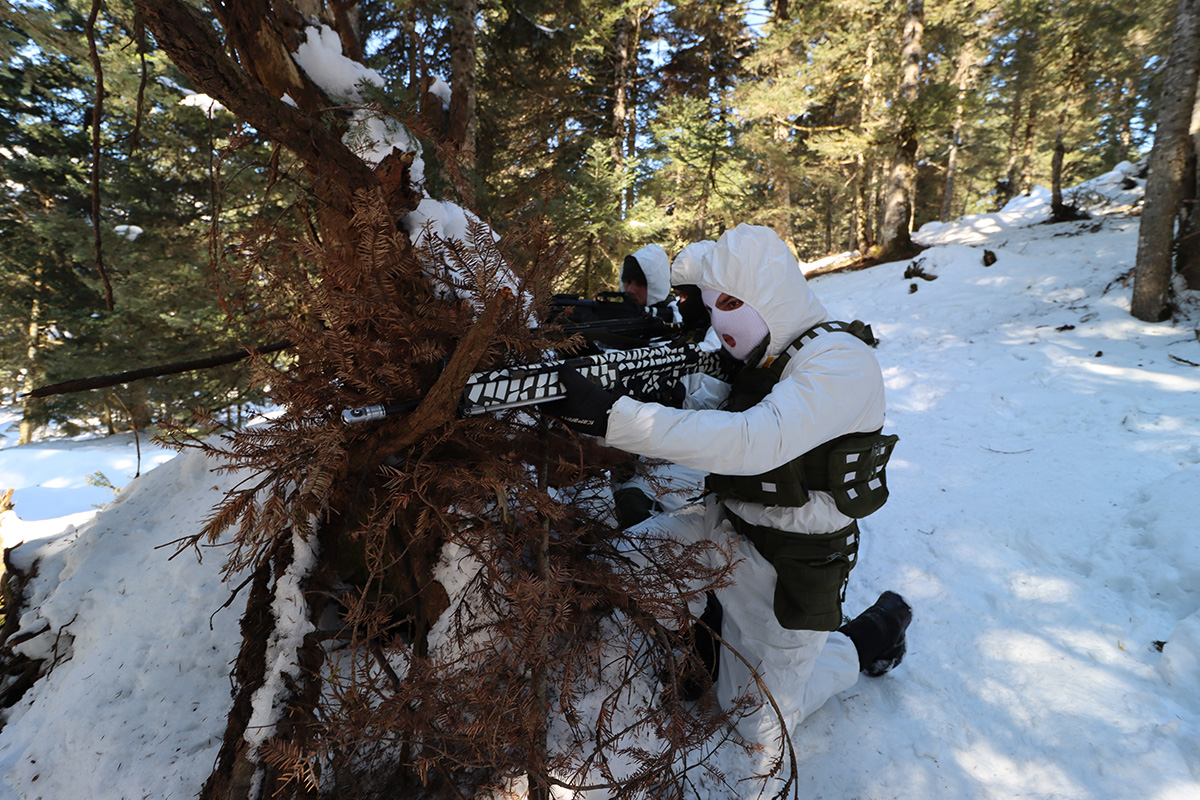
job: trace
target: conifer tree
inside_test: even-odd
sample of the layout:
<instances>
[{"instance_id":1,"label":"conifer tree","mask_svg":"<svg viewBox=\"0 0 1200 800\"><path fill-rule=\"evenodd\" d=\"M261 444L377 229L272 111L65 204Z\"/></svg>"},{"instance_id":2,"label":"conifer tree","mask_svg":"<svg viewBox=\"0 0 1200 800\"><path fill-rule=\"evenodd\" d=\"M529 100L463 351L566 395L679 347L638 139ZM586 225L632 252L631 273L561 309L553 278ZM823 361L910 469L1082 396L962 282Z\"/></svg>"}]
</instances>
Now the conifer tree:
<instances>
[{"instance_id":1,"label":"conifer tree","mask_svg":"<svg viewBox=\"0 0 1200 800\"><path fill-rule=\"evenodd\" d=\"M194 545L233 529L228 571L248 575L249 597L235 676L237 691L225 741L204 797L245 797L259 785L274 796L308 796L327 791L369 796L437 797L505 786L506 776L528 775L531 797L548 799L551 785L592 780L620 797L643 793L653 784L661 796L686 796L693 777L680 761L729 722L727 713L708 704L682 706L673 676L695 670L675 652L689 625L685 604L725 579L728 569L703 567L697 551L669 542L639 541L657 556L644 568L626 557L630 543L607 520L603 499L609 470L630 460L558 431L523 411L458 419L455 413L467 375L475 369L539 360L547 350L571 346L546 326L530 327L530 315L545 310L548 276L561 269L566 251L538 225L496 242L487 226L469 219L465 235L445 239L415 225L417 143L407 138L380 161L355 160L353 127L365 110L352 103L337 110L323 83L286 65L294 42L340 32L343 52L353 52L343 17L320 17L320 27L288 14L241 17L243 9L219 8L229 53L208 21L181 0L137 0L150 30L188 77L291 152L313 209L309 234L290 244L262 238L250 262L275 296L294 297L303 313L279 319L276 327L291 343L295 361L282 370L256 359L260 374L278 384L283 413L264 428L237 432L221 443L195 444L254 477L222 500L205 529L181 544ZM270 593L298 588L313 634L297 644L277 717L261 724L260 693L280 659L265 644L277 640ZM378 426L344 427L338 409L413 398L416 410ZM600 714L584 719L575 709L582 693L598 694ZM556 743L548 736L551 712L575 733ZM657 736L662 745L651 752L630 744L628 737ZM432 139L424 154L442 160L456 155ZM654 700L630 707L623 699L629 688ZM614 773L616 760L636 764L631 775ZM330 612L340 620L334 630L316 627ZM274 93L300 96L293 107Z\"/></svg>"},{"instance_id":2,"label":"conifer tree","mask_svg":"<svg viewBox=\"0 0 1200 800\"><path fill-rule=\"evenodd\" d=\"M676 2L671 5L662 33L671 48L667 62L659 70L661 98L648 127L653 142L648 157L657 167L647 186L637 215L658 232L670 252L696 240L715 239L723 230L738 223L736 209L743 206L760 179L756 169L744 161L741 145L742 125L732 106L732 92L743 75L743 60L751 44L745 26L745 8L737 2Z\"/></svg>"},{"instance_id":3,"label":"conifer tree","mask_svg":"<svg viewBox=\"0 0 1200 800\"><path fill-rule=\"evenodd\" d=\"M920 86L920 68L923 55L924 9L923 0L908 0L903 20L900 52L901 66L900 83L892 106L893 115L890 127L894 143L894 151L888 176L885 181L879 247L879 258L891 260L908 256L912 250L911 231L916 182L917 154L920 139L917 121Z\"/></svg>"},{"instance_id":4,"label":"conifer tree","mask_svg":"<svg viewBox=\"0 0 1200 800\"><path fill-rule=\"evenodd\" d=\"M503 230L520 226L535 215L545 214L561 235L575 244L571 264L560 278L561 291L615 289L618 267L633 245L624 215L637 156L627 143L639 126L631 111L635 85L642 63L640 26L645 23L646 3L593 0L563 4L531 0L486 10L481 34L480 119L479 177L484 188L479 200L480 212Z\"/></svg>"},{"instance_id":5,"label":"conifer tree","mask_svg":"<svg viewBox=\"0 0 1200 800\"><path fill-rule=\"evenodd\" d=\"M1163 85L1159 116L1151 158L1144 210L1139 228L1137 259L1131 313L1141 320L1156 322L1166 318L1171 288L1171 253L1176 234L1175 227L1187 164L1187 154L1191 144L1191 124L1197 103L1197 80L1200 73L1200 8L1195 0L1179 0L1176 10L1175 27Z\"/></svg>"},{"instance_id":6,"label":"conifer tree","mask_svg":"<svg viewBox=\"0 0 1200 800\"><path fill-rule=\"evenodd\" d=\"M228 295L225 311L211 288L215 225L244 226L256 214L271 215L276 204L246 204L264 184L248 163L265 155L251 139L221 160L215 150L231 141L235 121L230 115L186 105L180 75L160 57L141 52L129 7L117 7L127 17L100 14L93 25L105 95L99 126L93 124L97 81L86 43L87 7L60 1L2 14L7 35L21 42L0 74L5 86L1 119L9 146L4 155L3 219L11 246L0 252L0 272L13 282L3 301L16 305L4 319L21 321L21 356L4 359L27 369L20 387L26 391L48 383L171 361L200 352L234 349L249 338L254 314L228 315L240 298ZM216 410L252 400L233 368L27 403L26 439L35 426L53 420L69 425L82 418L101 417L110 430L125 429L132 419L144 429L150 416L187 412L199 404ZM93 132L101 149L98 178L93 192ZM93 200L98 200L99 226L93 223Z\"/></svg>"},{"instance_id":7,"label":"conifer tree","mask_svg":"<svg viewBox=\"0 0 1200 800\"><path fill-rule=\"evenodd\" d=\"M887 78L883 71L878 24L882 3L865 2L789 6L790 19L777 18L747 63L755 74L738 91L738 107L751 121L746 144L778 174L790 169L790 192L793 196L793 241L802 258L815 258L847 247L866 249L875 239L877 138L882 121L879 90ZM788 129L788 147L780 148L782 126ZM766 143L767 130L771 131L771 145ZM786 157L783 163L771 153Z\"/></svg>"}]
</instances>

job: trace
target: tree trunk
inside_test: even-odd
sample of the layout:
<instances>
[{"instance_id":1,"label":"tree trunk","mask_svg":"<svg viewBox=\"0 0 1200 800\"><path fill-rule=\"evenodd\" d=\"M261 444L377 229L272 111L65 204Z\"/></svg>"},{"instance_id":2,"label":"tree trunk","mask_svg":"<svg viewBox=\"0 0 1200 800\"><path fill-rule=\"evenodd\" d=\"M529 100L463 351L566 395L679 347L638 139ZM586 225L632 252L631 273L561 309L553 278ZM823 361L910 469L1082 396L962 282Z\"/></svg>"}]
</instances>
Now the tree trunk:
<instances>
[{"instance_id":1,"label":"tree trunk","mask_svg":"<svg viewBox=\"0 0 1200 800\"><path fill-rule=\"evenodd\" d=\"M252 702L255 693L265 681L267 643L274 626L271 608L272 599L270 587L275 559L261 564L253 573L245 612L240 621L242 644L231 675L235 687L231 710L228 716L223 741L212 770L199 795L200 800L240 800L254 796L255 775L258 771L257 754L251 752L245 733L252 714Z\"/></svg>"},{"instance_id":2,"label":"tree trunk","mask_svg":"<svg viewBox=\"0 0 1200 800\"><path fill-rule=\"evenodd\" d=\"M474 169L477 125L476 54L475 20L478 13L478 0L452 0L449 7L450 24L451 79L452 91L449 112L449 136L457 148L460 167L468 172Z\"/></svg>"},{"instance_id":3,"label":"tree trunk","mask_svg":"<svg viewBox=\"0 0 1200 800\"><path fill-rule=\"evenodd\" d=\"M902 65L901 80L897 98L897 119L894 156L885 187L883 221L880 236L880 257L886 260L905 257L912 252L911 225L914 203L918 144L914 108L918 98L924 22L924 0L909 0L902 37L901 61Z\"/></svg>"},{"instance_id":4,"label":"tree trunk","mask_svg":"<svg viewBox=\"0 0 1200 800\"><path fill-rule=\"evenodd\" d=\"M939 217L940 221L945 222L951 218L957 173L957 163L965 121L965 110L968 93L973 83L973 75L978 59L975 49L975 38L969 38L964 43L956 61L955 75L954 79L957 91L954 120L951 133L950 145L947 160L942 202ZM973 12L973 2L968 8Z\"/></svg>"},{"instance_id":5,"label":"tree trunk","mask_svg":"<svg viewBox=\"0 0 1200 800\"><path fill-rule=\"evenodd\" d=\"M1190 136L1189 130L1197 97L1197 78L1200 67L1200 31L1196 12L1200 0L1179 0L1169 59L1165 71L1160 110L1150 162L1143 212L1140 221L1131 314L1139 319L1152 322L1165 320L1171 280L1171 261L1175 222L1178 215Z\"/></svg>"},{"instance_id":6,"label":"tree trunk","mask_svg":"<svg viewBox=\"0 0 1200 800\"><path fill-rule=\"evenodd\" d=\"M626 69L626 97L627 111L625 123L625 152L628 159L635 159L638 150L637 146L638 126L637 118L638 96L638 59L643 24L650 12L650 8L635 10L634 24L629 43L628 58ZM636 201L636 187L633 180L627 180L625 190L625 209L631 209Z\"/></svg>"},{"instance_id":7,"label":"tree trunk","mask_svg":"<svg viewBox=\"0 0 1200 800\"><path fill-rule=\"evenodd\" d=\"M1057 221L1064 217L1066 211L1062 197L1063 164L1065 159L1065 149L1064 130L1067 114L1065 105L1060 114L1056 131L1051 166L1051 201L1052 219Z\"/></svg>"},{"instance_id":8,"label":"tree trunk","mask_svg":"<svg viewBox=\"0 0 1200 800\"><path fill-rule=\"evenodd\" d=\"M823 214L824 230L824 249L826 254L832 254L834 250L835 208L835 200L832 188L826 188L823 192L823 200L824 210ZM790 246L791 244L791 239L785 239Z\"/></svg>"},{"instance_id":9,"label":"tree trunk","mask_svg":"<svg viewBox=\"0 0 1200 800\"><path fill-rule=\"evenodd\" d=\"M27 328L26 358L24 367L23 388L25 392L32 391L41 380L40 353L40 327L41 307L39 298L42 291L41 280L35 278L33 296ZM27 397L22 401L23 413L18 436L18 444L23 445L32 442L40 414L44 406L44 399Z\"/></svg>"},{"instance_id":10,"label":"tree trunk","mask_svg":"<svg viewBox=\"0 0 1200 800\"><path fill-rule=\"evenodd\" d=\"M422 44L420 35L417 30L417 21L418 9L416 3L408 8L407 12L402 15L401 26L406 38L407 44L406 50L408 57L408 87L420 87L422 68Z\"/></svg>"},{"instance_id":11,"label":"tree trunk","mask_svg":"<svg viewBox=\"0 0 1200 800\"><path fill-rule=\"evenodd\" d=\"M853 206L854 224L851 247L863 254L874 245L876 210L874 182L874 160L871 146L865 146L855 157L857 171ZM868 36L864 59L863 75L860 82L861 98L856 132L862 137L872 130L871 120L876 106L875 74L876 38L877 29L875 15L870 15L867 20Z\"/></svg>"},{"instance_id":12,"label":"tree trunk","mask_svg":"<svg viewBox=\"0 0 1200 800\"><path fill-rule=\"evenodd\" d=\"M213 8L241 68L258 82L276 99L288 95L301 110L311 113L329 103L322 91L314 85L290 56L303 40L304 14L287 3L273 3L269 0L238 0L238 2L214 3ZM167 8L172 4L142 0L141 5ZM159 43L175 57L167 42L159 35Z\"/></svg>"},{"instance_id":13,"label":"tree trunk","mask_svg":"<svg viewBox=\"0 0 1200 800\"><path fill-rule=\"evenodd\" d=\"M947 156L945 177L943 185L943 194L939 217L940 222L948 222L952 215L957 169L958 155L961 143L963 120L963 105L961 98L956 105L955 121L952 130L949 150Z\"/></svg>"},{"instance_id":14,"label":"tree trunk","mask_svg":"<svg viewBox=\"0 0 1200 800\"><path fill-rule=\"evenodd\" d=\"M1037 41L1034 32L1027 27L1023 27L1017 37L1013 57L1015 72L1013 80L1015 86L1011 109L1005 176L998 186L997 199L997 209L1003 208L1015 195L1026 190L1021 186L1029 163L1026 155L1033 116L1033 110L1036 104L1035 93L1031 88L1035 82L1035 53Z\"/></svg>"},{"instance_id":15,"label":"tree trunk","mask_svg":"<svg viewBox=\"0 0 1200 800\"><path fill-rule=\"evenodd\" d=\"M144 431L150 429L153 424L153 417L149 407L149 401L147 387L145 382L135 382L128 387L129 399L128 411L132 429L136 432Z\"/></svg>"},{"instance_id":16,"label":"tree trunk","mask_svg":"<svg viewBox=\"0 0 1200 800\"><path fill-rule=\"evenodd\" d=\"M531 676L531 692L535 706L536 723L534 748L537 758L543 763L548 763L549 759L549 645L543 633L535 643L534 669ZM547 595L554 579L551 571L550 552L551 527L549 519L543 520L541 535L534 544L533 565L537 580L545 589ZM546 418L543 414L538 424L542 450L538 465L538 484L541 491L548 489L549 461L549 440L550 432ZM529 800L551 800L551 787L546 773L529 774ZM546 631L552 611L543 604L539 610L540 630Z\"/></svg>"},{"instance_id":17,"label":"tree trunk","mask_svg":"<svg viewBox=\"0 0 1200 800\"><path fill-rule=\"evenodd\" d=\"M911 134L897 141L891 166L884 185L883 210L879 243L879 259L892 260L906 257L912 250L910 222L912 213L913 189L915 182L917 140Z\"/></svg>"},{"instance_id":18,"label":"tree trunk","mask_svg":"<svg viewBox=\"0 0 1200 800\"><path fill-rule=\"evenodd\" d=\"M707 238L707 223L709 200L711 195L715 190L717 163L718 154L713 149L710 156L696 215L696 231L695 235L697 242ZM724 114L723 109L718 115L721 124L724 125Z\"/></svg>"},{"instance_id":19,"label":"tree trunk","mask_svg":"<svg viewBox=\"0 0 1200 800\"><path fill-rule=\"evenodd\" d=\"M1017 141L1024 110L1024 97L1022 88L1018 86L1012 105L1008 136L1008 144L1004 175L1002 179L997 182L996 203L996 210L1002 209L1016 194L1017 169L1019 164Z\"/></svg>"},{"instance_id":20,"label":"tree trunk","mask_svg":"<svg viewBox=\"0 0 1200 800\"><path fill-rule=\"evenodd\" d=\"M1121 95L1123 102L1118 106L1129 110L1123 114L1118 124L1118 160L1123 161L1129 158L1132 151L1132 118L1137 112L1137 101L1138 97L1134 78L1128 77L1121 84Z\"/></svg>"},{"instance_id":21,"label":"tree trunk","mask_svg":"<svg viewBox=\"0 0 1200 800\"><path fill-rule=\"evenodd\" d=\"M1200 289L1200 85L1198 83L1190 128L1189 146L1183 180L1183 194L1181 202L1179 220L1179 245L1176 257L1176 267L1183 277L1187 288L1193 290Z\"/></svg>"},{"instance_id":22,"label":"tree trunk","mask_svg":"<svg viewBox=\"0 0 1200 800\"><path fill-rule=\"evenodd\" d=\"M596 243L596 235L594 231L588 233L585 253L584 276L584 298L592 298L595 293L593 283L594 252Z\"/></svg>"},{"instance_id":23,"label":"tree trunk","mask_svg":"<svg viewBox=\"0 0 1200 800\"><path fill-rule=\"evenodd\" d=\"M782 240L792 245L794 234L792 200L792 187L785 159L779 157L772 186L774 229ZM786 152L789 146L789 127L783 122L775 121L772 136L781 154Z\"/></svg>"},{"instance_id":24,"label":"tree trunk","mask_svg":"<svg viewBox=\"0 0 1200 800\"><path fill-rule=\"evenodd\" d=\"M299 44L302 18L297 10L280 4L278 14L265 6L265 0L225 4L222 24L244 68L229 58L210 22L198 10L180 0L134 0L148 28L171 59L198 88L221 102L226 108L270 138L285 146L305 162L314 178L313 191L320 203L325 224L344 229L353 215L353 196L356 191L381 188L380 177L344 144L338 132L327 127L315 114L331 103L297 68L285 43ZM295 107L281 99L285 93L296 103Z\"/></svg>"},{"instance_id":25,"label":"tree trunk","mask_svg":"<svg viewBox=\"0 0 1200 800\"><path fill-rule=\"evenodd\" d=\"M353 3L332 3L298 0L293 4L271 0L240 0L216 5L218 22L237 60L228 54L211 21L184 0L135 0L135 5L158 44L200 92L204 91L262 134L294 153L306 168L319 224L314 231L312 244L322 255L316 284L345 290L346 294L364 291L353 283L371 274L374 250L400 254L407 243L395 222L415 207L419 199L409 180L410 157L393 154L372 169L343 142L340 118L327 112L335 104L297 67L291 55L305 35L306 20L315 18L338 31L344 54L359 53ZM265 768L245 742L246 705L254 687L263 679L261 651L264 621L244 617L243 644L234 678L239 690L228 724L226 743L203 796L234 800L274 794L288 779ZM363 482L348 480L349 468L364 476L374 465L368 462L388 446L382 437L356 453L340 468L330 468L328 512L331 520L352 519L353 493ZM282 741L300 745L306 727L313 724L313 684L307 680L282 698L287 710L277 733ZM414 412L414 426L405 433L420 438L440 416L440 398L424 412ZM334 321L327 326L332 335L371 335L371 319L362 319L350 324ZM372 302L419 302L422 297L386 297L386 291L400 292L400 287L388 284ZM377 201L378 216L367 220L360 212L369 201ZM440 379L425 400L452 392ZM490 336L495 330L473 326L465 336ZM282 556L268 552L264 568L285 563ZM362 248L364 224L377 248ZM409 572L415 580L426 580L428 572L414 566ZM457 348L445 375L455 376L455 359L461 359ZM319 675L314 662L308 660L306 677ZM326 594L317 590L310 595L314 603ZM400 571L413 564L411 559L396 567ZM300 656L315 661L316 651ZM296 105L280 100L286 93ZM333 578L336 568L324 563Z\"/></svg>"},{"instance_id":26,"label":"tree trunk","mask_svg":"<svg viewBox=\"0 0 1200 800\"><path fill-rule=\"evenodd\" d=\"M1087 214L1065 204L1063 200L1063 184L1067 146L1066 141L1071 119L1071 105L1077 96L1085 90L1085 78L1082 72L1082 66L1087 63L1088 54L1082 45L1074 45L1072 49L1062 90L1061 104L1056 122L1051 181L1052 189L1051 207L1052 211L1051 221L1058 222L1087 218Z\"/></svg>"},{"instance_id":27,"label":"tree trunk","mask_svg":"<svg viewBox=\"0 0 1200 800\"><path fill-rule=\"evenodd\" d=\"M1037 128L1037 98L1031 96L1028 104L1019 171L1016 185L1020 194L1027 195L1032 191L1032 163L1035 139Z\"/></svg>"},{"instance_id":28,"label":"tree trunk","mask_svg":"<svg viewBox=\"0 0 1200 800\"><path fill-rule=\"evenodd\" d=\"M623 180L625 176L625 145L628 132L627 128L630 61L630 41L632 37L632 25L628 17L621 17L615 24L613 51L613 72L611 126L611 145L610 149L614 172ZM626 210L624 186L617 194L617 218L624 218Z\"/></svg>"},{"instance_id":29,"label":"tree trunk","mask_svg":"<svg viewBox=\"0 0 1200 800\"><path fill-rule=\"evenodd\" d=\"M103 247L101 208L103 105L106 94L103 70L96 40L96 23L101 4L100 0L93 0L86 27L90 58L95 78L95 96L90 117L92 153L90 174L91 202L90 208L93 231L93 255L97 273L104 291L105 309L112 313L115 308L114 294L104 258Z\"/></svg>"},{"instance_id":30,"label":"tree trunk","mask_svg":"<svg viewBox=\"0 0 1200 800\"><path fill-rule=\"evenodd\" d=\"M851 204L848 237L850 249L864 252L867 248L866 240L867 236L865 213L865 200L864 177L865 167L863 154L855 155L855 179Z\"/></svg>"}]
</instances>

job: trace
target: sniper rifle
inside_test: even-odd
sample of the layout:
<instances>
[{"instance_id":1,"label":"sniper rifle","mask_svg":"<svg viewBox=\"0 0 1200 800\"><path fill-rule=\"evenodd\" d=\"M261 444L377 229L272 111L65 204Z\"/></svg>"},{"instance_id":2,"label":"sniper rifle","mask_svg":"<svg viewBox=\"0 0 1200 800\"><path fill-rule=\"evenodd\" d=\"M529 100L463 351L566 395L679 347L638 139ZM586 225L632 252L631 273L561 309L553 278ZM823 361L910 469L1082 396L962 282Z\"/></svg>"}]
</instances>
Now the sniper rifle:
<instances>
[{"instance_id":1,"label":"sniper rifle","mask_svg":"<svg viewBox=\"0 0 1200 800\"><path fill-rule=\"evenodd\" d=\"M598 293L594 299L586 299L574 294L557 294L552 297L552 308L549 315L550 321L562 317L575 322L582 322L640 317L652 313L652 310L636 304L629 293L609 291L603 291Z\"/></svg>"},{"instance_id":2,"label":"sniper rifle","mask_svg":"<svg viewBox=\"0 0 1200 800\"><path fill-rule=\"evenodd\" d=\"M617 292L600 292L593 301L569 294L557 294L552 299L552 306L546 321L559 324L564 334L580 334L586 341L582 354L595 354L611 348L629 349L647 346L657 339L676 336L684 332L682 325L673 321L674 315L665 309L646 308L634 303L628 294Z\"/></svg>"},{"instance_id":3,"label":"sniper rifle","mask_svg":"<svg viewBox=\"0 0 1200 800\"><path fill-rule=\"evenodd\" d=\"M626 350L614 350L598 354L497 369L471 374L464 388L458 413L468 416L550 402L565 398L567 393L559 378L559 371L564 368L572 368L607 390L649 401L669 396L678 382L686 375L702 372L724 380L730 377L734 362L721 349L716 351L703 350L691 342L674 342ZM412 411L421 401L389 405L376 405L344 410L341 415L345 424L354 424Z\"/></svg>"},{"instance_id":4,"label":"sniper rifle","mask_svg":"<svg viewBox=\"0 0 1200 800\"><path fill-rule=\"evenodd\" d=\"M643 314L637 317L601 319L562 325L561 329L566 335L579 334L592 346L595 353L599 351L598 345L628 349L648 346L653 340L675 336L683 332L683 326L650 314Z\"/></svg>"}]
</instances>

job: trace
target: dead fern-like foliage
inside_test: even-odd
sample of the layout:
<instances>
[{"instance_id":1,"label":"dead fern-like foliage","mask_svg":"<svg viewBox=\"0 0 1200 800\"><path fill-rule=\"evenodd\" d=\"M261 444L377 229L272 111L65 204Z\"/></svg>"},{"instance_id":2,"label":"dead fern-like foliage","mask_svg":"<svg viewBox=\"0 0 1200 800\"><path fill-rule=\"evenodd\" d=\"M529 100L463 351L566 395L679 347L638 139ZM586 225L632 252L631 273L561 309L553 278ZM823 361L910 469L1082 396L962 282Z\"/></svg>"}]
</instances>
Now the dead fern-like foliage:
<instances>
[{"instance_id":1,"label":"dead fern-like foliage","mask_svg":"<svg viewBox=\"0 0 1200 800\"><path fill-rule=\"evenodd\" d=\"M675 688L702 670L687 648L687 604L729 580L731 554L716 568L703 547L629 538L612 524L606 503L611 471L634 469L630 458L559 428L537 412L514 411L461 419L437 395L459 372L541 361L547 351L570 347L551 327L529 324L547 308L550 279L564 267L567 249L537 225L497 243L484 225L473 225L465 242L426 236L419 251L398 231L383 198L361 193L350 230L341 240L293 242L290 254L252 270L297 313L275 323L274 335L293 342L292 360L280 367L256 357L258 379L270 385L281 412L268 422L212 440L191 442L245 477L183 547L204 547L226 536L229 574L263 567L284 550L281 542L317 522L321 567L307 588L314 621L336 615L337 625L315 637L322 666L306 676L315 699L295 712L308 715L259 753L280 796L470 798L528 775L535 797L552 787L605 788L613 798L686 797L703 768L705 751L731 738L730 721L753 707L749 696L722 710L710 699L686 703ZM342 426L340 410L371 403L423 401L410 415L361 426ZM630 559L632 546L650 559Z\"/></svg>"}]
</instances>

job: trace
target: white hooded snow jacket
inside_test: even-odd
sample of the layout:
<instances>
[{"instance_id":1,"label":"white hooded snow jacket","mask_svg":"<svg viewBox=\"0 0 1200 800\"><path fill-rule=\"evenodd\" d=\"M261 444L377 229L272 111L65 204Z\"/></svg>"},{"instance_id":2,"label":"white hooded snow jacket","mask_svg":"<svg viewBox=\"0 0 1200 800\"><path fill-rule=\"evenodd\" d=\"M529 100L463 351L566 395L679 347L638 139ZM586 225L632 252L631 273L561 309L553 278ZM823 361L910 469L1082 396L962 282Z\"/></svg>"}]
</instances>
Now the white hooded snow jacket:
<instances>
[{"instance_id":1,"label":"white hooded snow jacket","mask_svg":"<svg viewBox=\"0 0 1200 800\"><path fill-rule=\"evenodd\" d=\"M646 278L647 288L647 306L653 306L666 300L670 294L671 284L671 262L665 250L659 244L648 244L632 254L639 264Z\"/></svg>"},{"instance_id":2,"label":"white hooded snow jacket","mask_svg":"<svg viewBox=\"0 0 1200 800\"><path fill-rule=\"evenodd\" d=\"M885 406L883 378L871 348L849 333L823 333L810 341L789 361L779 382L762 402L741 413L713 409L681 410L619 397L609 413L606 444L629 452L719 474L756 475L788 462L826 441L848 433L872 431L883 427ZM670 280L675 285L690 284L731 294L753 307L766 320L771 338L762 364L768 363L803 333L830 316L811 292L797 262L784 242L769 228L742 224L722 235L707 258L681 261ZM821 533L836 531L852 521L837 510L830 494L815 491L803 507L768 506L729 500L729 509L750 523L796 532Z\"/></svg>"}]
</instances>

